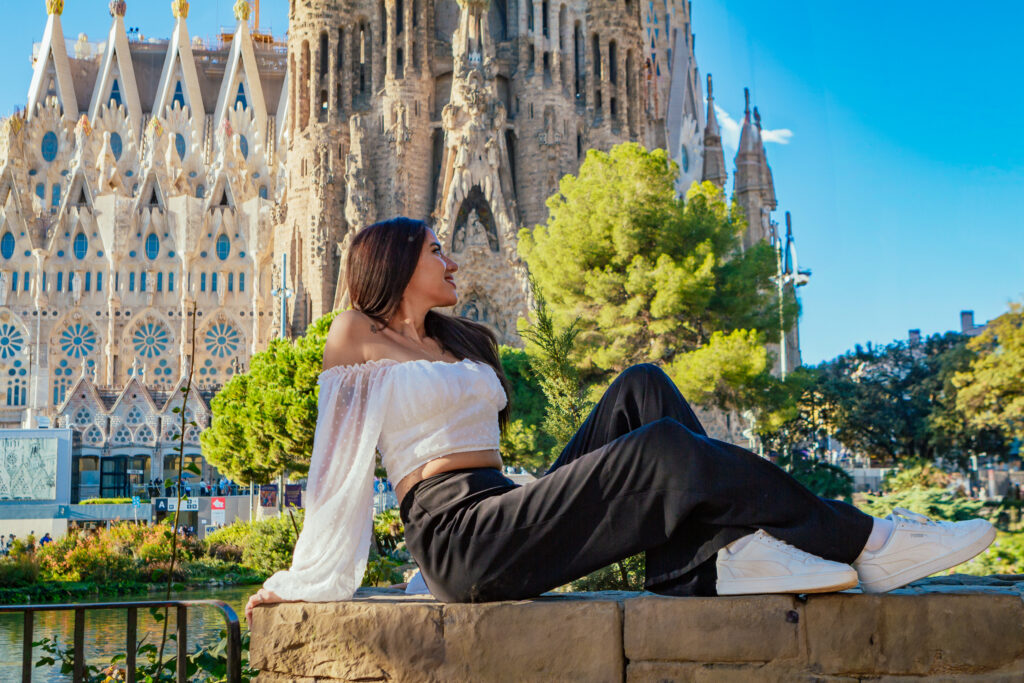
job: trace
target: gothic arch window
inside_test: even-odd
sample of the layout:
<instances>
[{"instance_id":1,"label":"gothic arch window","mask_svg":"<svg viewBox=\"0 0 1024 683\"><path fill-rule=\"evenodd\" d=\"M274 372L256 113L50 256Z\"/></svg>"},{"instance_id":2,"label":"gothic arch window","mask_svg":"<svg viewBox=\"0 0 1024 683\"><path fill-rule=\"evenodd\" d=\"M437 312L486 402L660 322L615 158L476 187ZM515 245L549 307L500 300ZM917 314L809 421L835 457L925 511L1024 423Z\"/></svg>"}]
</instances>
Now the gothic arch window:
<instances>
[{"instance_id":1,"label":"gothic arch window","mask_svg":"<svg viewBox=\"0 0 1024 683\"><path fill-rule=\"evenodd\" d=\"M154 434L152 430L148 425L144 424L137 430L135 437L135 442L141 444L152 444L154 440Z\"/></svg>"},{"instance_id":2,"label":"gothic arch window","mask_svg":"<svg viewBox=\"0 0 1024 683\"><path fill-rule=\"evenodd\" d=\"M199 429L195 426L190 426L186 429L185 436L185 442L192 444L199 444Z\"/></svg>"},{"instance_id":3,"label":"gothic arch window","mask_svg":"<svg viewBox=\"0 0 1024 683\"><path fill-rule=\"evenodd\" d=\"M144 421L144 415L141 409L137 405L133 405L127 414L125 420L126 424L132 426L141 425Z\"/></svg>"},{"instance_id":4,"label":"gothic arch window","mask_svg":"<svg viewBox=\"0 0 1024 683\"><path fill-rule=\"evenodd\" d=\"M175 144L176 150L180 160L184 160L187 151L186 142L184 136L180 133L175 133Z\"/></svg>"},{"instance_id":5,"label":"gothic arch window","mask_svg":"<svg viewBox=\"0 0 1024 683\"><path fill-rule=\"evenodd\" d=\"M244 159L248 158L249 151L249 147L247 139L245 135L239 135L239 140L240 150L242 155Z\"/></svg>"},{"instance_id":6,"label":"gothic arch window","mask_svg":"<svg viewBox=\"0 0 1024 683\"><path fill-rule=\"evenodd\" d=\"M226 234L222 233L218 238L216 244L216 250L218 258L223 261L227 259L230 254L230 240Z\"/></svg>"},{"instance_id":7,"label":"gothic arch window","mask_svg":"<svg viewBox=\"0 0 1024 683\"><path fill-rule=\"evenodd\" d=\"M74 372L67 359L63 359L59 361L53 373L53 405L58 406L64 401L67 391L70 389ZM93 361L89 360L88 365L92 365Z\"/></svg>"},{"instance_id":8,"label":"gothic arch window","mask_svg":"<svg viewBox=\"0 0 1024 683\"><path fill-rule=\"evenodd\" d=\"M240 81L239 83L235 101L233 107L237 111L239 104L243 110L247 108L247 100L245 92L244 84Z\"/></svg>"},{"instance_id":9,"label":"gothic arch window","mask_svg":"<svg viewBox=\"0 0 1024 683\"><path fill-rule=\"evenodd\" d=\"M112 105L118 106L122 104L122 99L119 86L117 79L114 79L112 84L110 96L109 100L109 104L114 104Z\"/></svg>"},{"instance_id":10,"label":"gothic arch window","mask_svg":"<svg viewBox=\"0 0 1024 683\"><path fill-rule=\"evenodd\" d=\"M319 49L318 56L319 74L321 78L326 75L328 70L328 36L326 31L322 31L319 38Z\"/></svg>"},{"instance_id":11,"label":"gothic arch window","mask_svg":"<svg viewBox=\"0 0 1024 683\"><path fill-rule=\"evenodd\" d=\"M73 417L73 424L80 427L85 427L92 423L93 419L91 411L87 408L83 406L76 411Z\"/></svg>"},{"instance_id":12,"label":"gothic arch window","mask_svg":"<svg viewBox=\"0 0 1024 683\"><path fill-rule=\"evenodd\" d=\"M185 102L181 80L176 82L174 94L172 100L172 109L174 104L178 104L183 110L185 106Z\"/></svg>"},{"instance_id":13,"label":"gothic arch window","mask_svg":"<svg viewBox=\"0 0 1024 683\"><path fill-rule=\"evenodd\" d=\"M83 443L93 446L98 446L102 443L103 439L102 431L95 425L91 425L85 432L82 437Z\"/></svg>"},{"instance_id":14,"label":"gothic arch window","mask_svg":"<svg viewBox=\"0 0 1024 683\"><path fill-rule=\"evenodd\" d=\"M111 441L112 445L129 445L132 441L132 435L130 430L126 426L122 425L117 428L117 429Z\"/></svg>"},{"instance_id":15,"label":"gothic arch window","mask_svg":"<svg viewBox=\"0 0 1024 683\"><path fill-rule=\"evenodd\" d=\"M0 254L6 259L10 259L13 255L15 244L15 239L12 233L8 230L4 234L2 238L0 238Z\"/></svg>"},{"instance_id":16,"label":"gothic arch window","mask_svg":"<svg viewBox=\"0 0 1024 683\"><path fill-rule=\"evenodd\" d=\"M499 252L499 241L494 217L489 205L479 186L473 185L457 213L453 232L451 252L460 253L468 246L479 246L488 248L493 252Z\"/></svg>"},{"instance_id":17,"label":"gothic arch window","mask_svg":"<svg viewBox=\"0 0 1024 683\"><path fill-rule=\"evenodd\" d=\"M26 369L22 360L19 359L12 362L11 367L7 368L6 393L7 405L11 407L24 406L27 404L27 388L28 374Z\"/></svg>"},{"instance_id":18,"label":"gothic arch window","mask_svg":"<svg viewBox=\"0 0 1024 683\"><path fill-rule=\"evenodd\" d=\"M152 232L146 237L145 248L147 259L154 260L158 257L160 248L159 239L156 234L156 233Z\"/></svg>"},{"instance_id":19,"label":"gothic arch window","mask_svg":"<svg viewBox=\"0 0 1024 683\"><path fill-rule=\"evenodd\" d=\"M88 246L88 239L84 232L79 231L76 235L73 242L73 248L74 254L77 259L84 259L87 254Z\"/></svg>"}]
</instances>

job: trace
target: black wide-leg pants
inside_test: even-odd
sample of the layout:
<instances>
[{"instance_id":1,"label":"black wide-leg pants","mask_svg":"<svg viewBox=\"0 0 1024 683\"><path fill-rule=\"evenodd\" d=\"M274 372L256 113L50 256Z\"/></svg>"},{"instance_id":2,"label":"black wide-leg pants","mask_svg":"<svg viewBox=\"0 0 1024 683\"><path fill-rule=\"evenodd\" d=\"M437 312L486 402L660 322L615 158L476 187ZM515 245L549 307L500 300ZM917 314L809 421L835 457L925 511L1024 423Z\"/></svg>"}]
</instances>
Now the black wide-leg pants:
<instances>
[{"instance_id":1,"label":"black wide-leg pants","mask_svg":"<svg viewBox=\"0 0 1024 683\"><path fill-rule=\"evenodd\" d=\"M533 597L636 553L646 551L646 589L670 595L715 595L715 553L725 545L759 529L814 555L850 564L862 550L872 528L872 518L844 502L819 498L777 466L740 447L708 437L691 409L669 377L654 364L636 364L617 377L548 471L534 482L518 486L493 467L448 471L417 482L403 499L400 512L405 528L407 546L432 594L443 602L479 602Z\"/></svg>"}]
</instances>

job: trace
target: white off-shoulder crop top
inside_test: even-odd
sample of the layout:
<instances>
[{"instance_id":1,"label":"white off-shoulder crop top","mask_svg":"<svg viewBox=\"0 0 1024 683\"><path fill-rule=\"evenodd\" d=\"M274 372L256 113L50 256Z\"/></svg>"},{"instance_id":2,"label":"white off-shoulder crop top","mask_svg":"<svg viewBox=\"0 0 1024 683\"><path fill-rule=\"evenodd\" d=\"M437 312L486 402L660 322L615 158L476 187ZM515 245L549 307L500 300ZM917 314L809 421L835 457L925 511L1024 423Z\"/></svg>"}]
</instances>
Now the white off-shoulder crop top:
<instances>
[{"instance_id":1,"label":"white off-shoulder crop top","mask_svg":"<svg viewBox=\"0 0 1024 683\"><path fill-rule=\"evenodd\" d=\"M325 369L319 376L318 414L309 472L304 527L296 543L291 567L270 577L263 585L286 600L319 601L348 600L359 586L365 572L372 535L373 478L376 449L380 450L390 481L396 483L429 460L452 453L499 448L498 412L508 403L501 383L491 365L469 359L456 362L422 360L400 361L385 359Z\"/></svg>"}]
</instances>

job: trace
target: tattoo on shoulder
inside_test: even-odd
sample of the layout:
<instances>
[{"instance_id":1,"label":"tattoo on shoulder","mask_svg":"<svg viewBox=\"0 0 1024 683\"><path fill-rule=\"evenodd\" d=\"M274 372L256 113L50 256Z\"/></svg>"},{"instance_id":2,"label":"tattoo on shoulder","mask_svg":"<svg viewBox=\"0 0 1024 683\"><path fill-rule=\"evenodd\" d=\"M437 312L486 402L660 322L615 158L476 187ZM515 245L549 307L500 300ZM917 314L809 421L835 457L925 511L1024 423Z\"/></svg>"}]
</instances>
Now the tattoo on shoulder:
<instances>
[{"instance_id":1,"label":"tattoo on shoulder","mask_svg":"<svg viewBox=\"0 0 1024 683\"><path fill-rule=\"evenodd\" d=\"M370 331L375 334L380 333L383 329L376 321L370 323Z\"/></svg>"}]
</instances>

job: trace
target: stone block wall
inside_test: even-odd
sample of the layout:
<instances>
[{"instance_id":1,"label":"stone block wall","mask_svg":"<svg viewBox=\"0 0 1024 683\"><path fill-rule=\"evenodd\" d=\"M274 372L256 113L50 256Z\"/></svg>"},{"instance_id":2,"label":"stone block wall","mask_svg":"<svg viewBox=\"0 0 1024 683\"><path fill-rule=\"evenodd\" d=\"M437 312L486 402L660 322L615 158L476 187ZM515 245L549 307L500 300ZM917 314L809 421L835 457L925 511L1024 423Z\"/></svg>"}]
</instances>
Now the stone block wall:
<instances>
[{"instance_id":1,"label":"stone block wall","mask_svg":"<svg viewBox=\"0 0 1024 683\"><path fill-rule=\"evenodd\" d=\"M531 600L451 605L389 589L360 589L353 600L337 603L287 603L257 608L252 624L251 665L260 669L259 683L331 681L625 681L629 683L660 683L664 681L1024 681L1024 576L1002 577L937 577L885 595L865 595L854 592L806 596L746 596L703 598L671 598L644 592L550 593Z\"/></svg>"}]
</instances>

